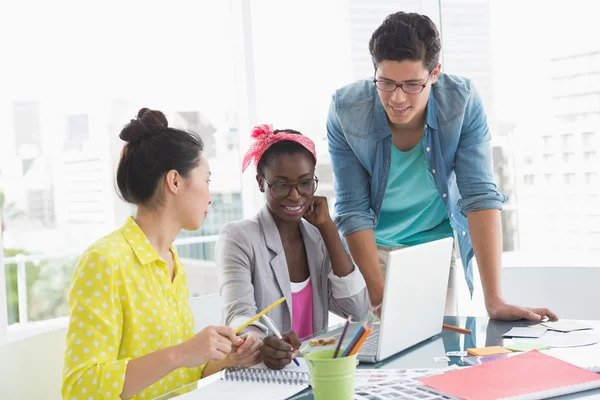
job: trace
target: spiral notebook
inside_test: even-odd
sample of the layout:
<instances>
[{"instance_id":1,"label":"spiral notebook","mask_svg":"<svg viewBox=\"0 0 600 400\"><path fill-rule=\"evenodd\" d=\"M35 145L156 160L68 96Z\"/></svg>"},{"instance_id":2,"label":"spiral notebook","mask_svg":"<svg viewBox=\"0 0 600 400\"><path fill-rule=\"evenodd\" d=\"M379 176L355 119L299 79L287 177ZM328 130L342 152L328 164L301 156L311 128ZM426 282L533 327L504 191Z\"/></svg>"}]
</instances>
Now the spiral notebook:
<instances>
[{"instance_id":1,"label":"spiral notebook","mask_svg":"<svg viewBox=\"0 0 600 400\"><path fill-rule=\"evenodd\" d=\"M264 368L252 368L234 367L226 370L221 373L224 380L242 382L256 382L277 384L290 385L306 385L310 384L310 377L309 373L298 369L273 370Z\"/></svg>"},{"instance_id":2,"label":"spiral notebook","mask_svg":"<svg viewBox=\"0 0 600 400\"><path fill-rule=\"evenodd\" d=\"M262 364L249 368L237 367L227 369L213 376L200 380L206 384L193 391L178 397L177 400L209 399L214 400L231 400L243 396L244 400L277 400L286 399L308 388L310 381L308 370L303 358L299 358L300 366L291 364L282 370L271 370Z\"/></svg>"}]
</instances>

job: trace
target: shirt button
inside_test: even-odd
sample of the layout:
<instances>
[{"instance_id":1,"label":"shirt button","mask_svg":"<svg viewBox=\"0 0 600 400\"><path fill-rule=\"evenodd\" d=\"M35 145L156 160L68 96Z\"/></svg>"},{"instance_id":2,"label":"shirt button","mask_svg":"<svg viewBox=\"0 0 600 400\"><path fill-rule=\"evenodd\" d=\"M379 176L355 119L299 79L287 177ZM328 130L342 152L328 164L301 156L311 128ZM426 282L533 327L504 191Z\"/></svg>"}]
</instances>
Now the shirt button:
<instances>
[{"instance_id":1,"label":"shirt button","mask_svg":"<svg viewBox=\"0 0 600 400\"><path fill-rule=\"evenodd\" d=\"M432 169L432 173L435 174L436 172L436 170L434 169Z\"/></svg>"},{"instance_id":2,"label":"shirt button","mask_svg":"<svg viewBox=\"0 0 600 400\"><path fill-rule=\"evenodd\" d=\"M455 213L451 213L450 216L450 218L453 218L454 214Z\"/></svg>"},{"instance_id":3,"label":"shirt button","mask_svg":"<svg viewBox=\"0 0 600 400\"><path fill-rule=\"evenodd\" d=\"M461 234L462 236L466 236L466 231L462 231Z\"/></svg>"},{"instance_id":4,"label":"shirt button","mask_svg":"<svg viewBox=\"0 0 600 400\"><path fill-rule=\"evenodd\" d=\"M431 147L427 147L426 150L428 152L430 152L431 149L429 148Z\"/></svg>"},{"instance_id":5,"label":"shirt button","mask_svg":"<svg viewBox=\"0 0 600 400\"><path fill-rule=\"evenodd\" d=\"M444 198L448 197L447 196L447 194L445 193L441 196Z\"/></svg>"}]
</instances>

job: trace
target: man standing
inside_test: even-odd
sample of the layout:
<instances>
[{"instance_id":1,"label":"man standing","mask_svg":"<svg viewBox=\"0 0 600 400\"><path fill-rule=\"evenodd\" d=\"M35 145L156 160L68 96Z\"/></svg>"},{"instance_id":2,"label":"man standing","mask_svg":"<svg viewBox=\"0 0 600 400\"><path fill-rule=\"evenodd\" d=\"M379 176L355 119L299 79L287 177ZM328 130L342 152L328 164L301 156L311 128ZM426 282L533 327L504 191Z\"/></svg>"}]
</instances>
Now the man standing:
<instances>
[{"instance_id":1,"label":"man standing","mask_svg":"<svg viewBox=\"0 0 600 400\"><path fill-rule=\"evenodd\" d=\"M506 304L502 298L500 282L502 244L500 211L507 197L498 191L493 179L491 138L481 100L469 79L442 73L439 61L441 42L436 26L427 16L411 13L398 12L388 16L372 36L369 46L374 65L374 78L353 83L335 91L330 108L327 123L328 142L335 177L336 203L336 225L345 238L349 251L366 280L372 307L379 307L382 301L387 254L391 250L453 236L457 238L467 285L473 291L472 257L477 258L488 316L497 319L510 320L523 318L537 320L545 316L556 318L555 314L544 308L527 308ZM446 314L456 313L456 297L453 274L455 259L453 255L446 307Z\"/></svg>"}]
</instances>

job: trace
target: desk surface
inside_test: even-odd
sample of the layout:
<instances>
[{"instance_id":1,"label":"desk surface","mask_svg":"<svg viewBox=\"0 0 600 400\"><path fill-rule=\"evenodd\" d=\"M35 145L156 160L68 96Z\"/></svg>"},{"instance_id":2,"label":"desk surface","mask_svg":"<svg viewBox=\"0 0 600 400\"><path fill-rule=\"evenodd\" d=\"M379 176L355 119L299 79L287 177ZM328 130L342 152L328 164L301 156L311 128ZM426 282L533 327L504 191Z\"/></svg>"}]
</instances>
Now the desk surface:
<instances>
[{"instance_id":1,"label":"desk surface","mask_svg":"<svg viewBox=\"0 0 600 400\"><path fill-rule=\"evenodd\" d=\"M451 330L444 329L440 335L434 337L377 364L360 364L358 368L372 369L376 368L389 369L438 368L454 365L466 366L461 357L450 357L450 362L435 362L434 357L443 357L448 351L464 351L469 348L499 345L500 346L511 343L512 339L503 338L503 334L507 332L513 327L527 326L535 323L524 321L503 322L480 317L445 317L444 323L465 328L472 330L472 335L463 335ZM600 365L600 343L595 345L561 350L568 351L568 361L578 365L585 366ZM593 399L600 399L600 389L584 392L574 395L560 397L560 399L573 399L578 398ZM313 400L312 391L308 389L291 398L295 400ZM600 331L600 321L580 321L599 331ZM339 328L339 326L329 328L333 330Z\"/></svg>"}]
</instances>

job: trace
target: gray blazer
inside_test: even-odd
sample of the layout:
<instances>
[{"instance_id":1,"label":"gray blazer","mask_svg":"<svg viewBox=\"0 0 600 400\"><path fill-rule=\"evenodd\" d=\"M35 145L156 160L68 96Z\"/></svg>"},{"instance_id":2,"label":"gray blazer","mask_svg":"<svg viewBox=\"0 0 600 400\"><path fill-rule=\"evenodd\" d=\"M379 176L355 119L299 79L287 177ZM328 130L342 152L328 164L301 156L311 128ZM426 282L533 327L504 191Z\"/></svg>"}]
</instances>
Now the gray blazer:
<instances>
[{"instance_id":1,"label":"gray blazer","mask_svg":"<svg viewBox=\"0 0 600 400\"><path fill-rule=\"evenodd\" d=\"M251 219L228 223L222 229L216 244L216 264L221 296L226 318L226 324L233 327L238 327L280 298L285 296L286 301L268 313L281 333L292 330L292 294L286 258L280 236L273 218L266 205ZM360 320L366 317L369 307L369 301L364 280L357 267L346 277L337 277L332 272L331 261L320 233L314 226L302 220L300 227L306 250L313 292L313 329L315 333L328 327L328 310L342 317L352 316L354 320ZM259 320L249 329L258 333L262 336L271 333Z\"/></svg>"}]
</instances>

